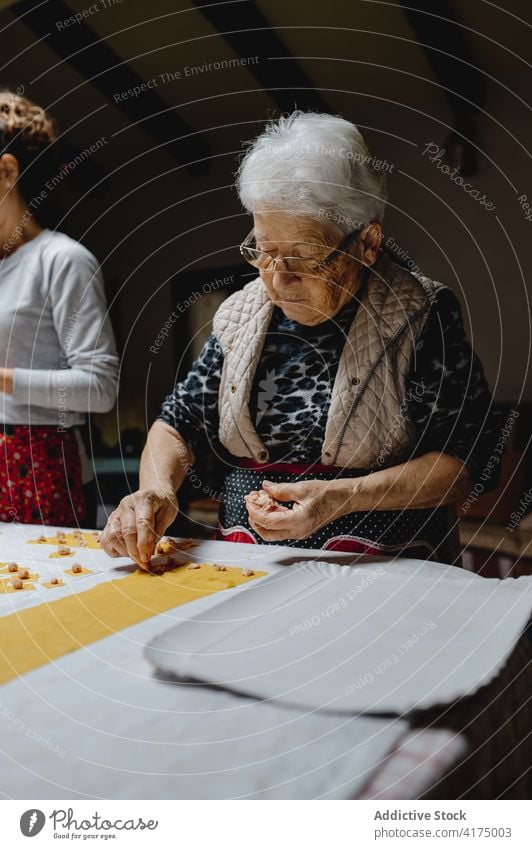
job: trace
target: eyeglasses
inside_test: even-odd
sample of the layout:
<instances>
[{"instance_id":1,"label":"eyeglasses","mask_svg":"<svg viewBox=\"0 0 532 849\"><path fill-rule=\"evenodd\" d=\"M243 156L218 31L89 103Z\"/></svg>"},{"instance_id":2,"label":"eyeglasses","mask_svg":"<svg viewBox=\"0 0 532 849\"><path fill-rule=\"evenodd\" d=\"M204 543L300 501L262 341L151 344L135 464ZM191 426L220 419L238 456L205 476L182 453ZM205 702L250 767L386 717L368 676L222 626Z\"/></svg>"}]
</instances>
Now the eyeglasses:
<instances>
[{"instance_id":1,"label":"eyeglasses","mask_svg":"<svg viewBox=\"0 0 532 849\"><path fill-rule=\"evenodd\" d=\"M351 240L364 228L360 227L350 233L328 254L321 260L306 256L287 256L278 258L268 251L261 250L257 247L254 228L240 246L240 252L248 263L262 271L274 271L276 263L283 263L285 270L290 273L300 276L315 276L334 260L338 255L345 253L345 249ZM317 247L324 247L315 243L305 243Z\"/></svg>"}]
</instances>

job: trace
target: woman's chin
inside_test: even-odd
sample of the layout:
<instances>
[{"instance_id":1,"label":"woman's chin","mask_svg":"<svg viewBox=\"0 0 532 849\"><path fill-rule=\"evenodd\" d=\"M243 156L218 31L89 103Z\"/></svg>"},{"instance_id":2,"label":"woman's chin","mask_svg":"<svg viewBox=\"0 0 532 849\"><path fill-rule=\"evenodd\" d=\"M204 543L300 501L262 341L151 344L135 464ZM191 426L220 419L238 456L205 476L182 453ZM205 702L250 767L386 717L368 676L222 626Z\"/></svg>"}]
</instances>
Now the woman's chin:
<instances>
[{"instance_id":1,"label":"woman's chin","mask_svg":"<svg viewBox=\"0 0 532 849\"><path fill-rule=\"evenodd\" d=\"M299 323L311 325L319 323L321 319L319 315L315 309L310 308L308 302L283 301L279 301L278 305L286 317Z\"/></svg>"}]
</instances>

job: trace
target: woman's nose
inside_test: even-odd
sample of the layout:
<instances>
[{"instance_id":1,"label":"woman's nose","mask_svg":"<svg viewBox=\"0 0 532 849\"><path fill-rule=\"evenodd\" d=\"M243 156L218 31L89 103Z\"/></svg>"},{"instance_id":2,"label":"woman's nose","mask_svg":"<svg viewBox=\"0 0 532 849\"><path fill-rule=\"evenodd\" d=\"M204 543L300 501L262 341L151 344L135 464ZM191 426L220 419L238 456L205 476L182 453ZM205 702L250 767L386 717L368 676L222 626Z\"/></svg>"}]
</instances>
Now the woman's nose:
<instances>
[{"instance_id":1,"label":"woman's nose","mask_svg":"<svg viewBox=\"0 0 532 849\"><path fill-rule=\"evenodd\" d=\"M272 282L273 288L277 291L281 291L291 284L295 283L299 281L299 277L293 273L289 272L280 264L276 264L276 266L272 276Z\"/></svg>"}]
</instances>

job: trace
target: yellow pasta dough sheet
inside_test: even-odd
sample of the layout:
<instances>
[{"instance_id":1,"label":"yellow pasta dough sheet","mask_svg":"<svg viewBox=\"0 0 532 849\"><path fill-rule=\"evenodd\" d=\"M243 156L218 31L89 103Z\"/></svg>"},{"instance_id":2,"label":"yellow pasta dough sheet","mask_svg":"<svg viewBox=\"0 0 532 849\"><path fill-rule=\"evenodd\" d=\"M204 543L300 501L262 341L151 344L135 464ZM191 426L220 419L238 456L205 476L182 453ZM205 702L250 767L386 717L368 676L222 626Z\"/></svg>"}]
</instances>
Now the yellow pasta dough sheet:
<instances>
[{"instance_id":1,"label":"yellow pasta dough sheet","mask_svg":"<svg viewBox=\"0 0 532 849\"><path fill-rule=\"evenodd\" d=\"M41 604L0 618L0 684L57 659L71 652L180 605L246 583L267 574L261 571L245 576L243 569L228 566L225 571L218 571L213 564L200 564L200 568L188 569L186 564L157 577L140 569L126 577L105 582L82 592Z\"/></svg>"},{"instance_id":2,"label":"yellow pasta dough sheet","mask_svg":"<svg viewBox=\"0 0 532 849\"><path fill-rule=\"evenodd\" d=\"M99 536L94 536L99 532L79 532L79 535L75 535L73 531L65 531L60 542L57 534L50 536L44 536L27 540L29 544L64 546L72 548L80 548L100 549Z\"/></svg>"}]
</instances>

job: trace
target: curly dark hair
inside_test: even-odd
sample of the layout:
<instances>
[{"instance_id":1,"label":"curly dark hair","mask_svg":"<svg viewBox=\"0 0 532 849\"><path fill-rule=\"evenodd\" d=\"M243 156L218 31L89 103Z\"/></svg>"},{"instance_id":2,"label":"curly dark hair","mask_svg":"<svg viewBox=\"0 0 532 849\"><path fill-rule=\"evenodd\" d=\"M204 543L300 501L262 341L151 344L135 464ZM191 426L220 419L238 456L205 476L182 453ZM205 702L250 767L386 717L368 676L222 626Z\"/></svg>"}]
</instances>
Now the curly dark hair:
<instances>
[{"instance_id":1,"label":"curly dark hair","mask_svg":"<svg viewBox=\"0 0 532 849\"><path fill-rule=\"evenodd\" d=\"M51 175L54 165L54 142L57 138L58 131L55 121L44 109L23 96L8 89L1 89L0 94L0 155L11 153L18 160L20 173L17 186L25 202L29 205L33 197L40 193L46 181Z\"/></svg>"}]
</instances>

